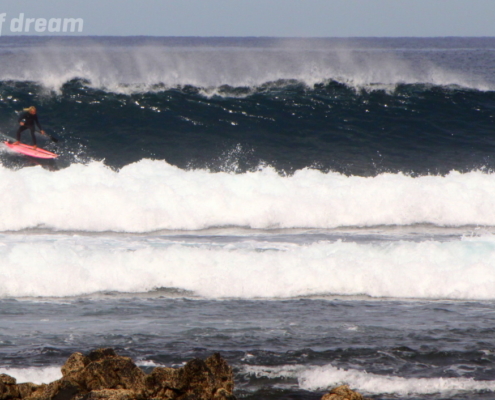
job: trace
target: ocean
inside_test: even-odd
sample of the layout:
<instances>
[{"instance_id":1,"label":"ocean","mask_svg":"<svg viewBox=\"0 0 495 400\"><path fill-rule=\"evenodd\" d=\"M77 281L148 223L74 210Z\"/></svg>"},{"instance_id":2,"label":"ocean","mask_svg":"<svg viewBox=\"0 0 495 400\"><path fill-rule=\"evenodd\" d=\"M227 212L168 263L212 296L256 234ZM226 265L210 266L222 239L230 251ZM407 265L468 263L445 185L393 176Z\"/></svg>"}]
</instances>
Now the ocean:
<instances>
[{"instance_id":1,"label":"ocean","mask_svg":"<svg viewBox=\"0 0 495 400\"><path fill-rule=\"evenodd\" d=\"M102 37L6 37L0 37L0 132L3 140L14 140L21 109L35 104L42 127L59 141L38 135L39 145L60 155L54 162L23 157L0 144L0 370L23 382L47 383L61 377L60 368L70 354L110 346L148 372L156 366L178 367L194 357L205 358L218 351L234 369L237 398L252 400L317 400L331 388L343 383L373 399L495 399L495 38L406 38L330 39ZM26 131L21 140L31 143Z\"/></svg>"}]
</instances>

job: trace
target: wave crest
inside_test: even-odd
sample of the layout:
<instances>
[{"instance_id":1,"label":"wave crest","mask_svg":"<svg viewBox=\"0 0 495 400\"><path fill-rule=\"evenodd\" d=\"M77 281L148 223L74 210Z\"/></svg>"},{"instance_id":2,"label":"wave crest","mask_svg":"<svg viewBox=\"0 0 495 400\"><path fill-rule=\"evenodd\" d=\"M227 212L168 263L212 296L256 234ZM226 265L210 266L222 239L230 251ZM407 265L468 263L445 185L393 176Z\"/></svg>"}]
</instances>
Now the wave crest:
<instances>
[{"instance_id":1,"label":"wave crest","mask_svg":"<svg viewBox=\"0 0 495 400\"><path fill-rule=\"evenodd\" d=\"M457 86L489 91L492 87L481 74L465 73L442 64L442 58L432 58L427 46L419 58L409 57L412 53L417 54L421 49L374 47L373 42L367 43L369 47L348 43L325 42L309 39L305 41L273 40L246 41L241 45L234 40L226 41L183 42L182 46L166 40L150 39L139 42L131 38L113 39L73 39L47 41L20 47L14 38L11 45L15 52L7 46L3 49L4 56L0 62L0 80L27 81L38 82L50 90L59 91L65 82L78 78L88 80L94 88L121 93L147 92L157 85L163 85L167 88L188 85L212 89L227 85L234 87L257 87L266 83L281 80L297 80L309 86L332 80L357 88L392 87L399 84L431 84L437 86Z\"/></svg>"}]
</instances>

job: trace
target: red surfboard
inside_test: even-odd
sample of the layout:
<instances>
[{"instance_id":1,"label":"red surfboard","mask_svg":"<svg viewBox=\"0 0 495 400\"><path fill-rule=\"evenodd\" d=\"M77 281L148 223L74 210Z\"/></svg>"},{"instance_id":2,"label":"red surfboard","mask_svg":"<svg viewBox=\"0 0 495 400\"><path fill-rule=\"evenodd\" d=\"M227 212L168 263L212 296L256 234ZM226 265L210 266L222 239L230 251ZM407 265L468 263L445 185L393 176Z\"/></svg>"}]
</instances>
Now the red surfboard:
<instances>
[{"instance_id":1,"label":"red surfboard","mask_svg":"<svg viewBox=\"0 0 495 400\"><path fill-rule=\"evenodd\" d=\"M48 159L58 158L58 155L49 151L45 150L41 148L35 148L32 146L21 143L19 144L15 144L7 142L4 142L5 145L14 151L22 154L37 158Z\"/></svg>"}]
</instances>

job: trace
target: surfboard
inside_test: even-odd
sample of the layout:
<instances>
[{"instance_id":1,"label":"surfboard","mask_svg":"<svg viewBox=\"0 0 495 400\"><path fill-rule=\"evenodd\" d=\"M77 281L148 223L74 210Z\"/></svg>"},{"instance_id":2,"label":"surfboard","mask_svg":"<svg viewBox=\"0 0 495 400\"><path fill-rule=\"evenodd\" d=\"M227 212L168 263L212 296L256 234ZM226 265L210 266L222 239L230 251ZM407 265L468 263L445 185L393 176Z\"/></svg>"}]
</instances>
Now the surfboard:
<instances>
[{"instance_id":1,"label":"surfboard","mask_svg":"<svg viewBox=\"0 0 495 400\"><path fill-rule=\"evenodd\" d=\"M37 158L48 159L58 158L58 155L49 151L45 150L41 148L35 148L32 146L21 143L19 144L15 144L7 142L4 142L5 145L14 151L22 154Z\"/></svg>"}]
</instances>

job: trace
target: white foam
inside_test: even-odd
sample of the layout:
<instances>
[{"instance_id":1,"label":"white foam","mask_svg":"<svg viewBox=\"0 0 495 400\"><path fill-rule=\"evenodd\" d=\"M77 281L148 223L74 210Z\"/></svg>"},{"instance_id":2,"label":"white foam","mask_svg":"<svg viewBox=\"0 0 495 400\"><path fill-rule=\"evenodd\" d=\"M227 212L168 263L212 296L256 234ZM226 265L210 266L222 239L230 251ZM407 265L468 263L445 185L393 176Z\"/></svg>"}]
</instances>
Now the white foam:
<instances>
[{"instance_id":1,"label":"white foam","mask_svg":"<svg viewBox=\"0 0 495 400\"><path fill-rule=\"evenodd\" d=\"M151 360L138 360L136 363L137 366L142 367L154 367L152 368L159 367L167 367L165 364L157 363Z\"/></svg>"},{"instance_id":2,"label":"white foam","mask_svg":"<svg viewBox=\"0 0 495 400\"><path fill-rule=\"evenodd\" d=\"M449 396L464 392L485 391L495 391L495 381L478 381L468 378L408 378L386 375L378 375L357 370L344 370L329 365L318 367L310 367L299 365L293 366L269 367L254 366L245 368L247 372L259 376L265 376L272 379L279 377L288 378L297 378L302 389L313 391L328 390L342 384L348 384L351 388L367 395L386 394L391 394L403 396L414 395L441 394L445 396Z\"/></svg>"},{"instance_id":3,"label":"white foam","mask_svg":"<svg viewBox=\"0 0 495 400\"><path fill-rule=\"evenodd\" d=\"M481 172L460 173L452 172L446 176L411 177L400 174L386 174L365 178L305 169L285 178L270 168L242 174L179 169L161 161L144 160L115 171L97 162L86 165L75 164L54 173L38 167L11 170L0 166L0 188L2 192L2 206L0 210L0 230L4 232L43 227L65 231L88 231L149 232L161 230L194 230L222 226L250 227L259 229L304 227L313 228L355 227L428 223L444 226L484 225L495 226L495 175ZM242 241L234 244L210 243L178 243L161 238L122 236L26 235L0 234L0 296L70 296L104 291L145 292L162 287L176 288L207 297L287 297L328 294L444 299L495 299L495 242L491 236L446 242L430 241L417 242L397 241L374 243L323 242L304 245Z\"/></svg>"},{"instance_id":4,"label":"white foam","mask_svg":"<svg viewBox=\"0 0 495 400\"><path fill-rule=\"evenodd\" d=\"M52 235L1 235L0 240L0 297L52 296L61 297L108 291L131 293L152 291L157 288L175 288L209 298L283 298L314 295L364 295L376 297L437 299L495 299L495 240L482 238L458 241L440 242L433 241L413 242L402 241L369 243L324 242L305 245L252 241L229 243L176 242L161 238L152 239L145 237L141 239Z\"/></svg>"},{"instance_id":5,"label":"white foam","mask_svg":"<svg viewBox=\"0 0 495 400\"><path fill-rule=\"evenodd\" d=\"M222 172L214 173L204 170L181 170L162 161L143 160L115 171L95 161L87 165L75 164L57 172L46 171L40 167L26 168L14 171L0 166L0 188L2 192L2 205L0 209L0 231L28 229L41 226L59 230L88 231L149 232L163 229L178 230L194 230L223 226L236 226L262 229L279 228L332 228L346 226L407 225L425 223L443 226L482 225L495 226L495 175L481 172L458 173L453 171L446 176L425 176L413 178L402 174L382 174L375 177L348 176L307 169L297 171L293 176L282 177L271 168L263 168L258 171L239 174Z\"/></svg>"},{"instance_id":6,"label":"white foam","mask_svg":"<svg viewBox=\"0 0 495 400\"><path fill-rule=\"evenodd\" d=\"M37 384L47 384L59 379L62 378L61 367L40 367L38 368L34 367L26 368L0 368L0 374L6 374L10 376L15 378L18 384L23 383L29 382Z\"/></svg>"}]
</instances>

